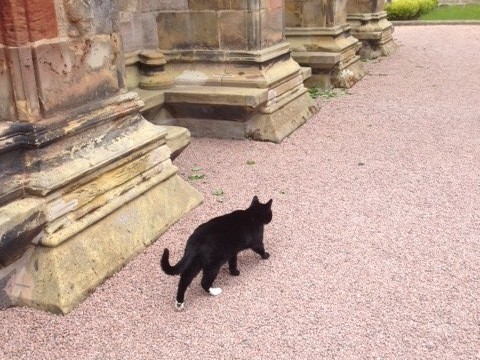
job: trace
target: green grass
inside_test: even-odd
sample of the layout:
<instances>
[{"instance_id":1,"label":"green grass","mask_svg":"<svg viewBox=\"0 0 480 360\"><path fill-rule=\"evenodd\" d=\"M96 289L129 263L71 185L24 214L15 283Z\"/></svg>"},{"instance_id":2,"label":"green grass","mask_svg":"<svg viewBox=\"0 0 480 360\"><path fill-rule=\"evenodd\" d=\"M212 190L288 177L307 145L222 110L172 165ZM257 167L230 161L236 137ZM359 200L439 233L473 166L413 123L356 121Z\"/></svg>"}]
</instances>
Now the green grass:
<instances>
[{"instance_id":1,"label":"green grass","mask_svg":"<svg viewBox=\"0 0 480 360\"><path fill-rule=\"evenodd\" d=\"M430 12L420 17L420 20L480 20L480 4L468 4L464 5L444 6L438 7Z\"/></svg>"}]
</instances>

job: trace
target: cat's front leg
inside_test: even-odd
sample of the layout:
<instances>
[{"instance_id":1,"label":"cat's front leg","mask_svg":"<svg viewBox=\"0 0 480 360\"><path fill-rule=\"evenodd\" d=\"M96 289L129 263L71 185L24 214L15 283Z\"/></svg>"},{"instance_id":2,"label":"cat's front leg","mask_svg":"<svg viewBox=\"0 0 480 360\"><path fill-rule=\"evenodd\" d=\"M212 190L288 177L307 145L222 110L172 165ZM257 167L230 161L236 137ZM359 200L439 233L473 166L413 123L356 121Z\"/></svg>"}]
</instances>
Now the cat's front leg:
<instances>
[{"instance_id":1,"label":"cat's front leg","mask_svg":"<svg viewBox=\"0 0 480 360\"><path fill-rule=\"evenodd\" d=\"M228 262L229 264L229 270L232 276L237 276L241 273L240 272L237 267L237 254L236 254L230 258Z\"/></svg>"}]
</instances>

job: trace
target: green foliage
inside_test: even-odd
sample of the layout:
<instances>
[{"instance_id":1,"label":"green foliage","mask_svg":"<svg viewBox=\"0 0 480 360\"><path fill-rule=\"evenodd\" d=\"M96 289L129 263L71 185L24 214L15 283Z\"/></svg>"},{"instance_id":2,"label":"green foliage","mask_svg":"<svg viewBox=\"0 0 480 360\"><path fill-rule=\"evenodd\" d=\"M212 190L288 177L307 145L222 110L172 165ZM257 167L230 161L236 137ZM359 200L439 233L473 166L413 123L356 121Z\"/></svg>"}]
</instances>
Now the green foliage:
<instances>
[{"instance_id":1,"label":"green foliage","mask_svg":"<svg viewBox=\"0 0 480 360\"><path fill-rule=\"evenodd\" d=\"M334 89L330 90L321 90L317 87L313 87L308 89L308 91L310 95L313 99L316 99L320 97L327 99L329 99L337 97L341 95L343 95L346 93L343 91L339 91Z\"/></svg>"},{"instance_id":2,"label":"green foliage","mask_svg":"<svg viewBox=\"0 0 480 360\"><path fill-rule=\"evenodd\" d=\"M200 180L204 178L205 176L205 174L203 173L198 173L202 170L204 170L201 167L197 166L191 169L193 170L190 171L194 172L194 173L188 176L188 179L193 181L196 180Z\"/></svg>"},{"instance_id":3,"label":"green foliage","mask_svg":"<svg viewBox=\"0 0 480 360\"><path fill-rule=\"evenodd\" d=\"M318 88L314 87L308 89L308 92L312 99L316 99L320 96L320 92Z\"/></svg>"},{"instance_id":4,"label":"green foliage","mask_svg":"<svg viewBox=\"0 0 480 360\"><path fill-rule=\"evenodd\" d=\"M389 20L411 20L416 19L419 15L420 6L419 4L419 0L394 0L390 3L386 4L385 9L387 13Z\"/></svg>"},{"instance_id":5,"label":"green foliage","mask_svg":"<svg viewBox=\"0 0 480 360\"><path fill-rule=\"evenodd\" d=\"M434 9L438 6L438 1L436 0L418 0L419 6L419 10L418 15L421 16L425 14L426 14Z\"/></svg>"},{"instance_id":6,"label":"green foliage","mask_svg":"<svg viewBox=\"0 0 480 360\"><path fill-rule=\"evenodd\" d=\"M205 176L205 174L191 174L193 175L189 175L188 178L190 180L200 180L204 178Z\"/></svg>"},{"instance_id":7,"label":"green foliage","mask_svg":"<svg viewBox=\"0 0 480 360\"><path fill-rule=\"evenodd\" d=\"M438 4L438 0L393 0L392 2L385 5L385 10L387 13L389 20L410 20L417 19L421 16L426 14L437 8Z\"/></svg>"}]
</instances>

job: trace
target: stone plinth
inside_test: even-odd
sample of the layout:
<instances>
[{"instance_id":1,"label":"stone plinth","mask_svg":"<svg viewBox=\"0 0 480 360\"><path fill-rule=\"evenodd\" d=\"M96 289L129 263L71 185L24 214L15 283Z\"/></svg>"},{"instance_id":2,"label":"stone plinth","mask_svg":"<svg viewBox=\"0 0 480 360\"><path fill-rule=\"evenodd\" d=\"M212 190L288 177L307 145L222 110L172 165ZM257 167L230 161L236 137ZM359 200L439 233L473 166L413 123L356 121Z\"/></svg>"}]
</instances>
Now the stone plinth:
<instances>
[{"instance_id":1,"label":"stone plinth","mask_svg":"<svg viewBox=\"0 0 480 360\"><path fill-rule=\"evenodd\" d=\"M353 36L361 41L362 47L359 52L360 56L365 59L373 59L382 56L387 56L391 54L395 51L396 45L392 37L393 31L393 27L390 21L388 21L386 12L384 10L385 0L348 0L347 13L347 20L352 28L351 32Z\"/></svg>"},{"instance_id":2,"label":"stone plinth","mask_svg":"<svg viewBox=\"0 0 480 360\"><path fill-rule=\"evenodd\" d=\"M176 11L160 11L157 15L159 49L166 59L165 70L174 81L175 86L162 92L162 99L156 99L164 101L164 110L148 119L158 124L168 122L187 127L194 135L233 138L248 138L279 142L307 120L315 110L314 103L309 97L303 84L305 73L290 55L289 46L284 37L284 12L283 1L273 0L259 2L253 1L188 1L188 9Z\"/></svg>"},{"instance_id":3,"label":"stone plinth","mask_svg":"<svg viewBox=\"0 0 480 360\"><path fill-rule=\"evenodd\" d=\"M364 76L365 70L357 54L360 44L350 33L350 27L346 20L346 0L333 1L317 0L286 0L286 30L287 40L291 45L293 58L301 65L312 68L312 76L306 81L306 85L324 88L330 88L334 87L349 88Z\"/></svg>"},{"instance_id":4,"label":"stone plinth","mask_svg":"<svg viewBox=\"0 0 480 360\"><path fill-rule=\"evenodd\" d=\"M118 34L116 1L91 2L31 0L25 8L23 0L0 0L2 7L0 29L0 232L0 306L25 305L60 313L67 313L106 278L122 267L189 210L201 203L203 197L179 177L171 159L172 151L177 153L188 144L188 130L153 125L138 113L143 105L137 94L126 92L125 68L121 42Z\"/></svg>"}]
</instances>

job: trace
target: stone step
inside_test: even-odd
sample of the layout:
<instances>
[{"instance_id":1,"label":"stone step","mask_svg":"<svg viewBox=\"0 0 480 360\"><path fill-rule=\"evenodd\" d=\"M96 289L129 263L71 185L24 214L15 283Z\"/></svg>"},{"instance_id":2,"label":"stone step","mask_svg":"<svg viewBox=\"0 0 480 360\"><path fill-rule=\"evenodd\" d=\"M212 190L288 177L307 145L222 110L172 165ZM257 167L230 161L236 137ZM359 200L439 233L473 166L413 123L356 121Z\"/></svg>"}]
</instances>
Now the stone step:
<instances>
[{"instance_id":1,"label":"stone step","mask_svg":"<svg viewBox=\"0 0 480 360\"><path fill-rule=\"evenodd\" d=\"M298 63L303 64L307 64L311 67L319 68L330 69L340 62L341 58L341 54L337 52L292 52L292 56Z\"/></svg>"},{"instance_id":2,"label":"stone step","mask_svg":"<svg viewBox=\"0 0 480 360\"><path fill-rule=\"evenodd\" d=\"M142 112L158 107L164 104L165 100L164 94L164 90L151 90L136 88L131 91L138 93L139 97L144 103L144 105L141 109Z\"/></svg>"},{"instance_id":3,"label":"stone step","mask_svg":"<svg viewBox=\"0 0 480 360\"><path fill-rule=\"evenodd\" d=\"M267 101L268 97L268 89L215 86L193 86L178 85L173 88L165 90L164 94L166 103L206 104L215 105L241 106L246 107L256 108Z\"/></svg>"}]
</instances>

